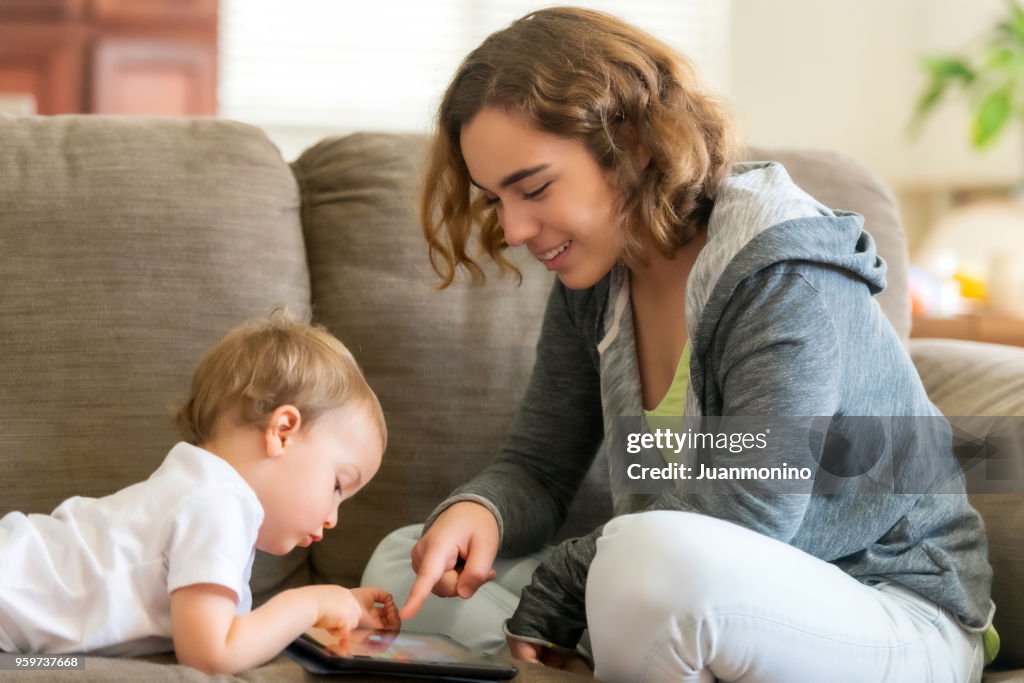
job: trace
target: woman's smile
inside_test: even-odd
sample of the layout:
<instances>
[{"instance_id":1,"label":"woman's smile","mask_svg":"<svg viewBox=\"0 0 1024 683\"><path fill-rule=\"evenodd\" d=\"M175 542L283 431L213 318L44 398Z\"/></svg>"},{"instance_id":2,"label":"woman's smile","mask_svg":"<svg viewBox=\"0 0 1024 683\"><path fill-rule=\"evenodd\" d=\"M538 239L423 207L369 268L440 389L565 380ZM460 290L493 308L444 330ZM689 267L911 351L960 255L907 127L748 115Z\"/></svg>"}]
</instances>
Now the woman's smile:
<instances>
[{"instance_id":1,"label":"woman's smile","mask_svg":"<svg viewBox=\"0 0 1024 683\"><path fill-rule=\"evenodd\" d=\"M573 241L568 240L552 249L544 251L540 253L534 252L534 255L543 263L548 270L557 271L565 262L568 256L568 251Z\"/></svg>"}]
</instances>

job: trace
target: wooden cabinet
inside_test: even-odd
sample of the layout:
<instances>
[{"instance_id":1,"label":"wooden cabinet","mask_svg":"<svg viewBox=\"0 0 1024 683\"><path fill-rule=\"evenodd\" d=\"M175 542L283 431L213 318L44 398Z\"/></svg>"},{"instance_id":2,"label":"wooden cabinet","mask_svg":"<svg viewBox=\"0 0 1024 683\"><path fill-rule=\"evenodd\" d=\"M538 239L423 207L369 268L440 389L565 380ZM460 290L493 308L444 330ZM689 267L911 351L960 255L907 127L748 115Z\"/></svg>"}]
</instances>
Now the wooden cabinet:
<instances>
[{"instance_id":1,"label":"wooden cabinet","mask_svg":"<svg viewBox=\"0 0 1024 683\"><path fill-rule=\"evenodd\" d=\"M32 110L43 115L80 112L113 114L188 115L216 115L217 26L218 14L217 0L0 0L0 109L31 103Z\"/></svg>"},{"instance_id":2,"label":"wooden cabinet","mask_svg":"<svg viewBox=\"0 0 1024 683\"><path fill-rule=\"evenodd\" d=\"M93 56L91 99L91 110L98 113L183 115L214 114L216 110L216 56L200 46L153 39L104 38L95 46Z\"/></svg>"},{"instance_id":3,"label":"wooden cabinet","mask_svg":"<svg viewBox=\"0 0 1024 683\"><path fill-rule=\"evenodd\" d=\"M59 114L80 111L83 99L82 82L82 58L85 47L85 36L75 27L55 32L50 27L32 22L13 22L3 21L0 25L0 94L27 98L27 107L39 113Z\"/></svg>"}]
</instances>

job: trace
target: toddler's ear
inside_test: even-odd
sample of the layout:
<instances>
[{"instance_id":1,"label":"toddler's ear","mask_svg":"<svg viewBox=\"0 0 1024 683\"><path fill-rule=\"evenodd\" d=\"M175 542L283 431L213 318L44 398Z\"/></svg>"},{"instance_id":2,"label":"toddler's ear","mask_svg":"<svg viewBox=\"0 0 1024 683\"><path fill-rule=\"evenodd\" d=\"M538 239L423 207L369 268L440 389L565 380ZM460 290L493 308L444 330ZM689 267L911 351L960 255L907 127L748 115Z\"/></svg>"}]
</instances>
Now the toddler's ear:
<instances>
[{"instance_id":1,"label":"toddler's ear","mask_svg":"<svg viewBox=\"0 0 1024 683\"><path fill-rule=\"evenodd\" d=\"M301 423L301 413L294 405L284 405L277 408L269 418L265 432L266 448L268 456L277 457L283 454L294 437L298 434Z\"/></svg>"}]
</instances>

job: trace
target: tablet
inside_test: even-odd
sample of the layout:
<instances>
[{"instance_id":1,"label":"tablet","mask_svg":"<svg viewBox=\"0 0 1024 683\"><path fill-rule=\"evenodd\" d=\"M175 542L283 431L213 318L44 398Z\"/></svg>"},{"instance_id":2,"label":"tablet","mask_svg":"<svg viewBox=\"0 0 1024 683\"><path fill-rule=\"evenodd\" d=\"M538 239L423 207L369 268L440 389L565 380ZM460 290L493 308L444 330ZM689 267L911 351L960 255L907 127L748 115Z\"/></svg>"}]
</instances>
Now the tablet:
<instances>
[{"instance_id":1,"label":"tablet","mask_svg":"<svg viewBox=\"0 0 1024 683\"><path fill-rule=\"evenodd\" d=\"M455 680L503 680L513 678L517 673L516 668L491 657L476 653L444 635L406 631L392 631L373 629L357 629L341 639L321 629L312 628L294 641L289 652L307 669L316 673L369 673L415 676L443 677Z\"/></svg>"}]
</instances>

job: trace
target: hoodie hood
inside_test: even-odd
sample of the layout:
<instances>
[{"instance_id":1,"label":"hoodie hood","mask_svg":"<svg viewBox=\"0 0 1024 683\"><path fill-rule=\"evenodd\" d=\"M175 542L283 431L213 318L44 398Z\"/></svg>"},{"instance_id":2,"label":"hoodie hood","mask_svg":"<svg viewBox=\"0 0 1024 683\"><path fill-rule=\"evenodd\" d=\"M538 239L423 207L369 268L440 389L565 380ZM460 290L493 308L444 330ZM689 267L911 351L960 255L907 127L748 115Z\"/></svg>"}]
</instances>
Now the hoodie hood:
<instances>
[{"instance_id":1,"label":"hoodie hood","mask_svg":"<svg viewBox=\"0 0 1024 683\"><path fill-rule=\"evenodd\" d=\"M703 357L718 321L737 287L746 278L779 262L790 261L812 262L839 269L863 281L874 295L884 289L886 264L877 253L873 238L863 229L864 217L855 213L829 209L797 186L780 163L773 162L742 162L734 165L731 174L723 181L709 220L707 242L697 259L688 281L686 307L689 334L695 355Z\"/></svg>"}]
</instances>

